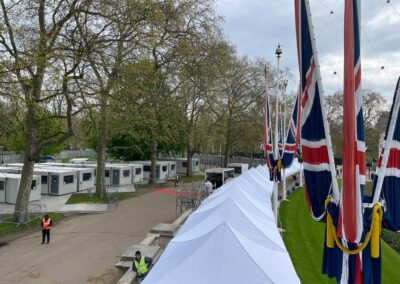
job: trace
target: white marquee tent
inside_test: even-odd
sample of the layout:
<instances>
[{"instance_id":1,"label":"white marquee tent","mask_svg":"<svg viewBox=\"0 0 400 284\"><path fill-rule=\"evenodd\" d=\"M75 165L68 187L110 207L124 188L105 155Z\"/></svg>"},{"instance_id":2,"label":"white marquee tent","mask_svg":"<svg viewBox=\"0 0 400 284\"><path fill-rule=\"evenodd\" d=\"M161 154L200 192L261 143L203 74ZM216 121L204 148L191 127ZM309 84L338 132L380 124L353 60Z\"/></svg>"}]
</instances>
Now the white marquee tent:
<instances>
[{"instance_id":1,"label":"white marquee tent","mask_svg":"<svg viewBox=\"0 0 400 284\"><path fill-rule=\"evenodd\" d=\"M271 206L271 198L273 187L273 183L269 181L267 168L261 166L256 169L252 169L220 188L204 201L198 209L191 214L176 236L171 240L164 252L143 283L148 284L168 283L181 284L207 284L280 283L300 283L277 228ZM291 170L295 172L300 170L300 166L294 162Z\"/></svg>"}]
</instances>

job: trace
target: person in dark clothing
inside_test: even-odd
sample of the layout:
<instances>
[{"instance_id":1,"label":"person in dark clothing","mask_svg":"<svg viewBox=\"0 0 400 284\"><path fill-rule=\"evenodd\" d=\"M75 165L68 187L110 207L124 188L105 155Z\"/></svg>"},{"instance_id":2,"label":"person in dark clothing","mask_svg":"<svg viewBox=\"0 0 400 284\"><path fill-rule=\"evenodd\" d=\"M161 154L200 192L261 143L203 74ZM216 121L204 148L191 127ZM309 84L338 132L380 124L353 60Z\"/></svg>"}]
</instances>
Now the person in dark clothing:
<instances>
[{"instance_id":1,"label":"person in dark clothing","mask_svg":"<svg viewBox=\"0 0 400 284\"><path fill-rule=\"evenodd\" d=\"M153 261L151 257L142 257L140 251L136 251L135 253L135 257L132 266L132 270L135 271L140 281L141 281L146 277L151 266Z\"/></svg>"},{"instance_id":2,"label":"person in dark clothing","mask_svg":"<svg viewBox=\"0 0 400 284\"><path fill-rule=\"evenodd\" d=\"M42 234L42 244L46 243L45 242L45 238L47 237L47 244L49 243L50 239L50 230L52 225L52 221L47 213L42 220L41 222Z\"/></svg>"}]
</instances>

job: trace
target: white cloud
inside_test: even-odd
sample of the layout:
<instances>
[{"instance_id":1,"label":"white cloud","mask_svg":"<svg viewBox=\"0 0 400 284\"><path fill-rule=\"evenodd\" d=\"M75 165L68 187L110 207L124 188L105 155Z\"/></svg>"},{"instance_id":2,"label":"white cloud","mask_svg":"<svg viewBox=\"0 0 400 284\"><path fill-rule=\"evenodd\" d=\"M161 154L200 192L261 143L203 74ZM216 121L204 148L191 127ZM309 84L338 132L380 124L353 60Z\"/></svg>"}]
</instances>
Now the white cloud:
<instances>
[{"instance_id":1,"label":"white cloud","mask_svg":"<svg viewBox=\"0 0 400 284\"><path fill-rule=\"evenodd\" d=\"M246 55L252 58L263 57L274 63L275 59L274 51L277 43L281 43L283 47L282 65L290 69L294 75L298 77L297 55L295 37L293 0L272 1L258 0L217 0L216 5L221 14L225 18L224 29L227 35L236 46L239 54ZM397 79L400 74L400 34L398 30L400 22L400 3L389 3L385 0L377 1L362 1L362 40L361 45L363 76L363 86L382 93L388 98L392 98ZM342 88L343 78L343 1L333 0L317 0L311 2L311 8L321 66L321 72L326 93L330 93ZM292 91L296 89L297 78L291 84Z\"/></svg>"}]
</instances>

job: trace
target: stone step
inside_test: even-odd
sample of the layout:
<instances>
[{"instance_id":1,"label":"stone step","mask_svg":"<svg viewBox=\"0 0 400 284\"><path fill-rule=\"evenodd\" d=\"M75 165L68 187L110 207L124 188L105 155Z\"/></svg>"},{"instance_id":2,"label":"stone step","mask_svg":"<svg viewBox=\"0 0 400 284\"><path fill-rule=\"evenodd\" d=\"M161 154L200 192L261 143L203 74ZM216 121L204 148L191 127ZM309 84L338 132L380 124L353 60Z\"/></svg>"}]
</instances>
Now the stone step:
<instances>
[{"instance_id":1,"label":"stone step","mask_svg":"<svg viewBox=\"0 0 400 284\"><path fill-rule=\"evenodd\" d=\"M154 257L160 249L161 250L160 246L156 246L138 245L132 245L123 253L120 260L123 261L130 261L132 262L135 256L135 252L138 251L140 251L143 257L144 256L154 258Z\"/></svg>"},{"instance_id":2,"label":"stone step","mask_svg":"<svg viewBox=\"0 0 400 284\"><path fill-rule=\"evenodd\" d=\"M162 236L166 236L173 237L180 226L177 224L158 223L158 224L153 227L150 232L154 234L158 234Z\"/></svg>"}]
</instances>

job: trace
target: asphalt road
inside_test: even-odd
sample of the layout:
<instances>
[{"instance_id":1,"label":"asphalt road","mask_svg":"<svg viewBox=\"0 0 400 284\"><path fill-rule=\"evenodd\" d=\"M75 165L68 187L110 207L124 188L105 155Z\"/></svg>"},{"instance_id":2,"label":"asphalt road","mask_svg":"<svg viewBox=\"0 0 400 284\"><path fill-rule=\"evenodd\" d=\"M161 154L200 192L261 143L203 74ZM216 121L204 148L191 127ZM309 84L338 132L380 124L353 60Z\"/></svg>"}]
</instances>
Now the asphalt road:
<instances>
[{"instance_id":1,"label":"asphalt road","mask_svg":"<svg viewBox=\"0 0 400 284\"><path fill-rule=\"evenodd\" d=\"M7 246L0 247L0 283L4 284L15 283L67 284L92 283L115 283L119 276L118 269L113 266L130 244L139 244L154 225L161 222L170 223L175 219L175 196L150 192L127 200L121 201L115 211L100 214L75 216L64 220L52 228L50 244L41 245L41 236L40 227L36 232L10 242Z\"/></svg>"}]
</instances>

